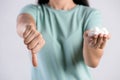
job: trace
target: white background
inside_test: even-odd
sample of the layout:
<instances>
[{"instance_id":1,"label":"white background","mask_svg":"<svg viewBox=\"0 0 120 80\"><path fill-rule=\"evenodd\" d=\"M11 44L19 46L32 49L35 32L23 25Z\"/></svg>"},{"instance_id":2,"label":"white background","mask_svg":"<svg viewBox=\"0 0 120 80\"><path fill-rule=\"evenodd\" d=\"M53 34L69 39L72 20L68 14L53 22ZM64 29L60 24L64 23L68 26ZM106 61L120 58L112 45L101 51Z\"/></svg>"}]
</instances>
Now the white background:
<instances>
[{"instance_id":1,"label":"white background","mask_svg":"<svg viewBox=\"0 0 120 80\"><path fill-rule=\"evenodd\" d=\"M30 80L30 65L31 65L29 53L28 55L26 47L23 43L22 39L19 37L18 36L16 32L16 19L19 12L22 7L26 5L31 3L35 3L35 0L0 0L0 80ZM120 46L119 48L120 42L120 36L119 38L120 32L120 0L90 0L90 2L91 6L96 8L100 10L102 14L103 18L103 23L105 27L107 27L112 36L112 38L108 41L104 54L98 67L94 69L91 69L91 73L93 74L94 78L94 80L120 80L120 61L119 63L120 57Z\"/></svg>"}]
</instances>

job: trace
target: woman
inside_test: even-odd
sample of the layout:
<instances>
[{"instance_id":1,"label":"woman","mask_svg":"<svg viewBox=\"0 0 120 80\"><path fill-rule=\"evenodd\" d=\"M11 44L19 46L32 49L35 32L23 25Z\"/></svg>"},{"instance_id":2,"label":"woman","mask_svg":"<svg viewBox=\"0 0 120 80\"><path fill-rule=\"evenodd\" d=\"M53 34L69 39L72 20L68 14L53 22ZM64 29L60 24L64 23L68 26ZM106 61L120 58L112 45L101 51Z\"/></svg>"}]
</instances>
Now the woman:
<instances>
[{"instance_id":1,"label":"woman","mask_svg":"<svg viewBox=\"0 0 120 80\"><path fill-rule=\"evenodd\" d=\"M27 45L28 50L30 50L32 54L32 58L33 64L36 67L32 67L32 80L93 80L89 72L89 70L88 66L94 68L98 65L103 54L104 49L106 42L110 37L110 35L104 34L93 35L92 37L88 36L88 34L92 28L97 27L95 26L101 27L102 24L101 21L100 13L96 9L90 8L87 0L38 0L38 4L37 5L33 5L33 4L25 6L18 17L17 22L17 31L19 35L19 36L23 37L25 45Z\"/></svg>"}]
</instances>

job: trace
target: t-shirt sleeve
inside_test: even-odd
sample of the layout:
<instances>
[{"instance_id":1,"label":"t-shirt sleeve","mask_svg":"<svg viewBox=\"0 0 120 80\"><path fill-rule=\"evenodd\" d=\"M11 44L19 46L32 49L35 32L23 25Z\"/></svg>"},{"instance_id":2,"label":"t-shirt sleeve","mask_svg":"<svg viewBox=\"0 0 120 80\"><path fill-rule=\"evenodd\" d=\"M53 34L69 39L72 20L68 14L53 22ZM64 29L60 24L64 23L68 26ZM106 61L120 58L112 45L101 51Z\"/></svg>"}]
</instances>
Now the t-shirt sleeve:
<instances>
[{"instance_id":1,"label":"t-shirt sleeve","mask_svg":"<svg viewBox=\"0 0 120 80\"><path fill-rule=\"evenodd\" d=\"M95 27L103 27L102 24L102 20L100 11L95 9L91 9L93 10L89 11L89 14L88 12L85 20L84 31L88 30Z\"/></svg>"},{"instance_id":2,"label":"t-shirt sleeve","mask_svg":"<svg viewBox=\"0 0 120 80\"><path fill-rule=\"evenodd\" d=\"M37 15L37 5L31 4L25 6L21 9L20 14L25 13L30 14L33 18L35 21L36 23Z\"/></svg>"}]
</instances>

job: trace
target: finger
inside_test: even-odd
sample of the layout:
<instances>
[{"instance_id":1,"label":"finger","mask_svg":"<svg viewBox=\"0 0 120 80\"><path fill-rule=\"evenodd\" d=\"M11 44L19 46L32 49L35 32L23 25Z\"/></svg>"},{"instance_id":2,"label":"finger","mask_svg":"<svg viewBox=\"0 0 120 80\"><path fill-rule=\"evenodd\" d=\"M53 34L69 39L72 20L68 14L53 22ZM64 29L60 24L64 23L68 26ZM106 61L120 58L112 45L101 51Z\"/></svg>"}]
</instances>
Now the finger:
<instances>
[{"instance_id":1,"label":"finger","mask_svg":"<svg viewBox=\"0 0 120 80\"><path fill-rule=\"evenodd\" d=\"M33 32L35 33L31 33L33 34L29 37L25 39L25 43L27 44L31 43L31 41L35 39L40 35L39 32Z\"/></svg>"},{"instance_id":2,"label":"finger","mask_svg":"<svg viewBox=\"0 0 120 80\"><path fill-rule=\"evenodd\" d=\"M36 34L34 30L32 30L30 34L24 39L24 43L27 44L30 42L31 42L31 40L37 36L37 32Z\"/></svg>"},{"instance_id":3,"label":"finger","mask_svg":"<svg viewBox=\"0 0 120 80\"><path fill-rule=\"evenodd\" d=\"M103 38L103 42L101 46L100 47L102 50L105 46L107 41L107 35L104 35Z\"/></svg>"},{"instance_id":4,"label":"finger","mask_svg":"<svg viewBox=\"0 0 120 80\"><path fill-rule=\"evenodd\" d=\"M26 28L25 32L23 34L23 38L25 38L30 34L32 30L30 25L29 24Z\"/></svg>"},{"instance_id":5,"label":"finger","mask_svg":"<svg viewBox=\"0 0 120 80\"><path fill-rule=\"evenodd\" d=\"M94 35L93 38L93 45L94 47L97 42L98 35Z\"/></svg>"},{"instance_id":6,"label":"finger","mask_svg":"<svg viewBox=\"0 0 120 80\"><path fill-rule=\"evenodd\" d=\"M93 42L93 38L90 37L88 40L88 43L92 44L90 43Z\"/></svg>"},{"instance_id":7,"label":"finger","mask_svg":"<svg viewBox=\"0 0 120 80\"><path fill-rule=\"evenodd\" d=\"M101 45L103 41L103 34L99 34L97 40L96 45L95 43L95 48L99 48Z\"/></svg>"},{"instance_id":8,"label":"finger","mask_svg":"<svg viewBox=\"0 0 120 80\"><path fill-rule=\"evenodd\" d=\"M33 39L28 45L28 49L32 49L40 42L41 42L42 39L40 35L39 35Z\"/></svg>"},{"instance_id":9,"label":"finger","mask_svg":"<svg viewBox=\"0 0 120 80\"><path fill-rule=\"evenodd\" d=\"M110 39L111 37L110 33L109 35L108 33L107 39Z\"/></svg>"},{"instance_id":10,"label":"finger","mask_svg":"<svg viewBox=\"0 0 120 80\"><path fill-rule=\"evenodd\" d=\"M36 47L32 49L32 52L36 53L44 46L45 42L43 39L42 41L37 44L37 46L34 46Z\"/></svg>"},{"instance_id":11,"label":"finger","mask_svg":"<svg viewBox=\"0 0 120 80\"><path fill-rule=\"evenodd\" d=\"M84 33L84 37L88 36L89 30L86 30Z\"/></svg>"},{"instance_id":12,"label":"finger","mask_svg":"<svg viewBox=\"0 0 120 80\"><path fill-rule=\"evenodd\" d=\"M89 43L89 46L93 47L93 41L92 39Z\"/></svg>"},{"instance_id":13,"label":"finger","mask_svg":"<svg viewBox=\"0 0 120 80\"><path fill-rule=\"evenodd\" d=\"M37 54L32 52L32 63L34 67L37 67L38 65Z\"/></svg>"}]
</instances>

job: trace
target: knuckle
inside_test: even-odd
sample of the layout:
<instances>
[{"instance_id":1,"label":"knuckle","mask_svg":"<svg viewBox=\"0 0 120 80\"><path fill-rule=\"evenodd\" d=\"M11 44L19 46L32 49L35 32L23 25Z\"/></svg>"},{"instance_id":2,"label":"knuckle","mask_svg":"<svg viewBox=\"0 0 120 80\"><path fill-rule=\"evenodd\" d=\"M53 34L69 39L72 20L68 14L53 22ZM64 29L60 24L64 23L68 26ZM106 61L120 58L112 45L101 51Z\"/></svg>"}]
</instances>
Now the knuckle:
<instances>
[{"instance_id":1,"label":"knuckle","mask_svg":"<svg viewBox=\"0 0 120 80\"><path fill-rule=\"evenodd\" d=\"M40 33L39 34L42 38L42 34Z\"/></svg>"},{"instance_id":2,"label":"knuckle","mask_svg":"<svg viewBox=\"0 0 120 80\"><path fill-rule=\"evenodd\" d=\"M32 45L30 43L28 46L29 49L32 49Z\"/></svg>"},{"instance_id":3,"label":"knuckle","mask_svg":"<svg viewBox=\"0 0 120 80\"><path fill-rule=\"evenodd\" d=\"M34 35L36 33L34 29L32 34Z\"/></svg>"},{"instance_id":4,"label":"knuckle","mask_svg":"<svg viewBox=\"0 0 120 80\"><path fill-rule=\"evenodd\" d=\"M30 41L30 39L25 39L24 42L26 44L28 44Z\"/></svg>"},{"instance_id":5,"label":"knuckle","mask_svg":"<svg viewBox=\"0 0 120 80\"><path fill-rule=\"evenodd\" d=\"M37 32L37 38L41 39L39 32L38 34Z\"/></svg>"},{"instance_id":6,"label":"knuckle","mask_svg":"<svg viewBox=\"0 0 120 80\"><path fill-rule=\"evenodd\" d=\"M36 36L39 36L40 35L39 32L36 32Z\"/></svg>"},{"instance_id":7,"label":"knuckle","mask_svg":"<svg viewBox=\"0 0 120 80\"><path fill-rule=\"evenodd\" d=\"M37 39L38 39L41 43L42 39L39 35Z\"/></svg>"},{"instance_id":8,"label":"knuckle","mask_svg":"<svg viewBox=\"0 0 120 80\"><path fill-rule=\"evenodd\" d=\"M23 38L26 38L26 33L24 31L23 36Z\"/></svg>"},{"instance_id":9,"label":"knuckle","mask_svg":"<svg viewBox=\"0 0 120 80\"><path fill-rule=\"evenodd\" d=\"M34 43L32 42L28 44L28 49L32 49L34 47Z\"/></svg>"},{"instance_id":10,"label":"knuckle","mask_svg":"<svg viewBox=\"0 0 120 80\"><path fill-rule=\"evenodd\" d=\"M29 45L27 45L27 49L31 50Z\"/></svg>"},{"instance_id":11,"label":"knuckle","mask_svg":"<svg viewBox=\"0 0 120 80\"><path fill-rule=\"evenodd\" d=\"M28 40L24 39L24 44L28 45L27 44L27 41Z\"/></svg>"},{"instance_id":12,"label":"knuckle","mask_svg":"<svg viewBox=\"0 0 120 80\"><path fill-rule=\"evenodd\" d=\"M41 46L43 46L45 44L45 40L43 39L39 42L41 42Z\"/></svg>"},{"instance_id":13,"label":"knuckle","mask_svg":"<svg viewBox=\"0 0 120 80\"><path fill-rule=\"evenodd\" d=\"M36 53L34 49L30 50L33 52L31 53Z\"/></svg>"}]
</instances>

